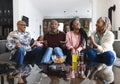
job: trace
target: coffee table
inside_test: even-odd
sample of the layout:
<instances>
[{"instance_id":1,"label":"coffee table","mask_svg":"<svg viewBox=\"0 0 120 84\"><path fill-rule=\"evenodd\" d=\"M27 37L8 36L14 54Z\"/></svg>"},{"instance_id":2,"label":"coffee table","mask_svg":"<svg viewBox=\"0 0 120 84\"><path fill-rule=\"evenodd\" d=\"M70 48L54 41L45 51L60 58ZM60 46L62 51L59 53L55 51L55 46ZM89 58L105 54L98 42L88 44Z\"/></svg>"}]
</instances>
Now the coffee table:
<instances>
[{"instance_id":1,"label":"coffee table","mask_svg":"<svg viewBox=\"0 0 120 84\"><path fill-rule=\"evenodd\" d=\"M43 72L40 73L42 77L41 77L40 84L81 84L86 79L80 78L80 77L71 78L70 80L66 80L65 74L66 75L66 72L64 71L63 72L61 71L60 73L59 71L58 72L53 70L53 71L52 70L49 70L49 66L51 66L51 65L45 65L45 66L43 65L45 69L43 69L44 73L46 73L47 74L47 77L43 75ZM68 67L68 66L66 66L66 65L62 64L59 66ZM59 65L59 64L58 64ZM44 70L45 70L45 71Z\"/></svg>"}]
</instances>

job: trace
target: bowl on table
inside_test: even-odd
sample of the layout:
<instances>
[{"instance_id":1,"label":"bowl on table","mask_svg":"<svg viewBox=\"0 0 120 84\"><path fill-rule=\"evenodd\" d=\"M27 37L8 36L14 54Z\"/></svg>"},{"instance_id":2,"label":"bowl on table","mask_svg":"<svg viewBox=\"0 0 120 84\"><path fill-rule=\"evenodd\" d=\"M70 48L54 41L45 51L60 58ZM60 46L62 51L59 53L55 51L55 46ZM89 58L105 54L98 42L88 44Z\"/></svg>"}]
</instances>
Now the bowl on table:
<instances>
[{"instance_id":1,"label":"bowl on table","mask_svg":"<svg viewBox=\"0 0 120 84\"><path fill-rule=\"evenodd\" d=\"M52 58L53 62L56 63L64 63L65 62L66 56L65 56L62 58L60 58L55 55L53 55Z\"/></svg>"}]
</instances>

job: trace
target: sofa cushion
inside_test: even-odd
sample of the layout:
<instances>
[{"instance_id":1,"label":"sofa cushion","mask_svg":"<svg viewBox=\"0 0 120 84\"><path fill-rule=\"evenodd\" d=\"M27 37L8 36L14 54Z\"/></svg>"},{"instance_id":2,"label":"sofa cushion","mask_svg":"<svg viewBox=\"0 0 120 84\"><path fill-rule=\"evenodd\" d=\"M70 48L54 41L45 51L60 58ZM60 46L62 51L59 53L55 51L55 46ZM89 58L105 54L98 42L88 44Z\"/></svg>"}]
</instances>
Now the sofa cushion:
<instances>
[{"instance_id":1,"label":"sofa cushion","mask_svg":"<svg viewBox=\"0 0 120 84\"><path fill-rule=\"evenodd\" d=\"M120 40L115 40L113 46L114 49L116 53L117 57L119 57L120 59Z\"/></svg>"},{"instance_id":2,"label":"sofa cushion","mask_svg":"<svg viewBox=\"0 0 120 84\"><path fill-rule=\"evenodd\" d=\"M7 52L8 50L6 46L6 42L8 41L4 40L0 40L0 54Z\"/></svg>"}]
</instances>

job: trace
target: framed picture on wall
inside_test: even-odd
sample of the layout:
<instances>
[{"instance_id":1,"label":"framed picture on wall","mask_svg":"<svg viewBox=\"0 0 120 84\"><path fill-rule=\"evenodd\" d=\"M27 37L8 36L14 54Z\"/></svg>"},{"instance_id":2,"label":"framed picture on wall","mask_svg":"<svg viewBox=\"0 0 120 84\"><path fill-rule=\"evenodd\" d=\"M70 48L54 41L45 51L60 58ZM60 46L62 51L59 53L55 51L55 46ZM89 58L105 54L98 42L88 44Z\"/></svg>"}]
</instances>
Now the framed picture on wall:
<instances>
[{"instance_id":1,"label":"framed picture on wall","mask_svg":"<svg viewBox=\"0 0 120 84\"><path fill-rule=\"evenodd\" d=\"M22 16L22 22L23 20L26 24L26 26L29 26L29 18L25 16Z\"/></svg>"}]
</instances>

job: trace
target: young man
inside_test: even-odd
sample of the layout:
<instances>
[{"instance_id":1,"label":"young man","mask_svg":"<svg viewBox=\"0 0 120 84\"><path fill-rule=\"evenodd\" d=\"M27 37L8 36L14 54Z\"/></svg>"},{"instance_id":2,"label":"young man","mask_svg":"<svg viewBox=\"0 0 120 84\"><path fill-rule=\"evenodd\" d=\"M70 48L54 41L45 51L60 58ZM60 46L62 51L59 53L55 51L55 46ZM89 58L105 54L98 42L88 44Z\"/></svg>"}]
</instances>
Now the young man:
<instances>
[{"instance_id":1,"label":"young man","mask_svg":"<svg viewBox=\"0 0 120 84\"><path fill-rule=\"evenodd\" d=\"M64 55L63 52L63 43L61 42L65 41L65 33L58 30L58 26L59 26L58 22L56 20L52 20L50 25L51 29L51 31L47 33L44 37L44 39L46 42L46 50L44 54L43 58L41 62L44 63L45 63L49 62L53 54L57 56L58 58L62 58L62 60Z\"/></svg>"}]
</instances>

